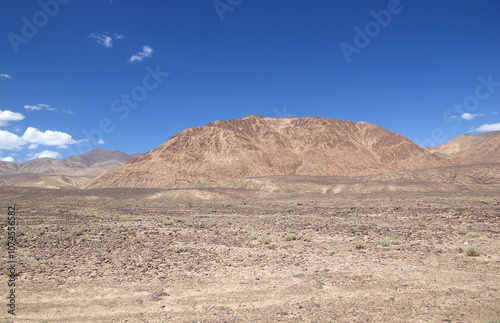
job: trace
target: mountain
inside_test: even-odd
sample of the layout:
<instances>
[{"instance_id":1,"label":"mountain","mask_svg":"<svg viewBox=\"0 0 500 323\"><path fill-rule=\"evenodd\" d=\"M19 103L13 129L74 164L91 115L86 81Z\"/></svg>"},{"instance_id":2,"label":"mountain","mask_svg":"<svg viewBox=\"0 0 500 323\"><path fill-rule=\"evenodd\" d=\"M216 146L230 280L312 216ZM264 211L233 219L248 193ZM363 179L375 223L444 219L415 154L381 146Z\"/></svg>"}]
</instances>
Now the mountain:
<instances>
[{"instance_id":1,"label":"mountain","mask_svg":"<svg viewBox=\"0 0 500 323\"><path fill-rule=\"evenodd\" d=\"M500 131L494 131L492 132L476 134L462 134L447 142L439 146L433 147L423 147L428 151L435 154L440 157L445 158L450 158L475 146L493 137L500 135Z\"/></svg>"},{"instance_id":2,"label":"mountain","mask_svg":"<svg viewBox=\"0 0 500 323\"><path fill-rule=\"evenodd\" d=\"M123 164L135 158L137 154L129 155L120 151L115 150L111 151L98 148L94 149L81 155L77 155L65 158L64 161L68 161L77 165L81 165L85 167L89 167L114 168Z\"/></svg>"},{"instance_id":3,"label":"mountain","mask_svg":"<svg viewBox=\"0 0 500 323\"><path fill-rule=\"evenodd\" d=\"M497 135L490 138L475 146L452 157L451 160L453 163L461 165L483 164L496 163L500 163L500 136Z\"/></svg>"},{"instance_id":4,"label":"mountain","mask_svg":"<svg viewBox=\"0 0 500 323\"><path fill-rule=\"evenodd\" d=\"M81 155L72 156L61 160L57 159L45 158L36 159L19 163L6 162L0 161L0 186L25 186L48 187L69 187L80 186L87 183L92 179L135 158L134 155L129 155L119 151L112 151L96 148Z\"/></svg>"},{"instance_id":5,"label":"mountain","mask_svg":"<svg viewBox=\"0 0 500 323\"><path fill-rule=\"evenodd\" d=\"M225 179L280 175L352 175L375 174L391 170L402 170L446 166L452 164L424 150L406 138L383 128L364 122L353 122L314 117L298 118L273 118L252 115L239 119L213 122L204 126L181 131L155 149L128 163L104 174L92 181L88 187L175 187Z\"/></svg>"}]
</instances>

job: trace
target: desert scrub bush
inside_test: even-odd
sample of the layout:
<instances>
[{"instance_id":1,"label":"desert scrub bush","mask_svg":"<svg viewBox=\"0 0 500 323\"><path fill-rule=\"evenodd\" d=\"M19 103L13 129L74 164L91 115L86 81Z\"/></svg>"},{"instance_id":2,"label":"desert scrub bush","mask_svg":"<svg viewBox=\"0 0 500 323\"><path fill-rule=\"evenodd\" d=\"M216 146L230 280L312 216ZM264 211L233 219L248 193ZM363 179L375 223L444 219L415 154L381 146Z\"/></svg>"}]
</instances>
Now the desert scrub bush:
<instances>
[{"instance_id":1,"label":"desert scrub bush","mask_svg":"<svg viewBox=\"0 0 500 323\"><path fill-rule=\"evenodd\" d=\"M250 234L249 241L254 241L258 239L258 235L256 234L252 234L251 236Z\"/></svg>"},{"instance_id":2,"label":"desert scrub bush","mask_svg":"<svg viewBox=\"0 0 500 323\"><path fill-rule=\"evenodd\" d=\"M358 249L364 249L365 247L365 243L362 241L356 241L355 244L355 248Z\"/></svg>"},{"instance_id":3,"label":"desert scrub bush","mask_svg":"<svg viewBox=\"0 0 500 323\"><path fill-rule=\"evenodd\" d=\"M35 229L32 231L34 236L43 236L41 235L45 234L46 231L44 229L40 228L39 229Z\"/></svg>"},{"instance_id":4,"label":"desert scrub bush","mask_svg":"<svg viewBox=\"0 0 500 323\"><path fill-rule=\"evenodd\" d=\"M26 235L29 230L31 229L30 226L23 225L25 226L21 226L17 231L16 234L17 236L21 236Z\"/></svg>"},{"instance_id":5,"label":"desert scrub bush","mask_svg":"<svg viewBox=\"0 0 500 323\"><path fill-rule=\"evenodd\" d=\"M461 226L462 227L458 227L456 231L458 234L462 235L466 235L469 231L467 227Z\"/></svg>"},{"instance_id":6,"label":"desert scrub bush","mask_svg":"<svg viewBox=\"0 0 500 323\"><path fill-rule=\"evenodd\" d=\"M294 241L298 239L297 235L296 235L292 233L293 234L287 234L285 237L285 241Z\"/></svg>"},{"instance_id":7,"label":"desert scrub bush","mask_svg":"<svg viewBox=\"0 0 500 323\"><path fill-rule=\"evenodd\" d=\"M417 223L419 227L425 227L426 225L427 224L423 221L421 220L420 219Z\"/></svg>"},{"instance_id":8,"label":"desert scrub bush","mask_svg":"<svg viewBox=\"0 0 500 323\"><path fill-rule=\"evenodd\" d=\"M392 235L390 238L390 244L393 245L400 245L402 243L399 237L395 235Z\"/></svg>"},{"instance_id":9,"label":"desert scrub bush","mask_svg":"<svg viewBox=\"0 0 500 323\"><path fill-rule=\"evenodd\" d=\"M379 243L380 245L386 247L391 245L389 244L391 244L389 239L385 238L384 238L380 240Z\"/></svg>"},{"instance_id":10,"label":"desert scrub bush","mask_svg":"<svg viewBox=\"0 0 500 323\"><path fill-rule=\"evenodd\" d=\"M18 276L23 273L24 273L25 270L23 266L19 264L17 264L15 268L15 272L14 276ZM8 268L4 268L2 271L2 274L9 277L13 276L9 269Z\"/></svg>"},{"instance_id":11,"label":"desert scrub bush","mask_svg":"<svg viewBox=\"0 0 500 323\"><path fill-rule=\"evenodd\" d=\"M62 235L62 238L65 240L67 240L73 237L81 236L83 233L83 229L79 228L76 228Z\"/></svg>"},{"instance_id":12,"label":"desert scrub bush","mask_svg":"<svg viewBox=\"0 0 500 323\"><path fill-rule=\"evenodd\" d=\"M259 237L259 243L262 244L269 244L271 242L271 238L267 235L266 235Z\"/></svg>"},{"instance_id":13,"label":"desert scrub bush","mask_svg":"<svg viewBox=\"0 0 500 323\"><path fill-rule=\"evenodd\" d=\"M190 270L194 269L195 265L195 263L191 261L188 261L186 265L186 269Z\"/></svg>"},{"instance_id":14,"label":"desert scrub bush","mask_svg":"<svg viewBox=\"0 0 500 323\"><path fill-rule=\"evenodd\" d=\"M482 248L478 246L474 245L470 245L466 247L465 251L467 256L473 257L477 257L481 255L483 252Z\"/></svg>"},{"instance_id":15,"label":"desert scrub bush","mask_svg":"<svg viewBox=\"0 0 500 323\"><path fill-rule=\"evenodd\" d=\"M170 217L166 217L163 221L163 225L167 226L174 225L175 221L171 218Z\"/></svg>"},{"instance_id":16,"label":"desert scrub bush","mask_svg":"<svg viewBox=\"0 0 500 323\"><path fill-rule=\"evenodd\" d=\"M174 249L175 254L176 253L184 253L189 251L189 247L185 246L181 246Z\"/></svg>"},{"instance_id":17,"label":"desert scrub bush","mask_svg":"<svg viewBox=\"0 0 500 323\"><path fill-rule=\"evenodd\" d=\"M469 231L468 236L472 238L476 238L479 237L479 233L475 232L470 232Z\"/></svg>"}]
</instances>

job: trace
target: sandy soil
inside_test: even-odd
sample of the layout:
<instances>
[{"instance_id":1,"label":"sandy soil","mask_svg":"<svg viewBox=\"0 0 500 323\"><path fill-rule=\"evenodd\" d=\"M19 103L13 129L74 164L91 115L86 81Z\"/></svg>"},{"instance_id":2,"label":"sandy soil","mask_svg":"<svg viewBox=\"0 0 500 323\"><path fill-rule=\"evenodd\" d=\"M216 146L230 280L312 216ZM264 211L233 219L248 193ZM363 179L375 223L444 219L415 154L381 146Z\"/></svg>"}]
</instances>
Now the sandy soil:
<instances>
[{"instance_id":1,"label":"sandy soil","mask_svg":"<svg viewBox=\"0 0 500 323\"><path fill-rule=\"evenodd\" d=\"M198 199L189 191L133 190L59 190L0 188L2 216L1 244L6 244L7 206L17 204L17 255L23 271L16 279L16 316L8 315L6 305L1 306L0 320L16 322L485 322L500 317L500 188L470 189L451 193L421 192L393 192L365 194L273 194L263 197L254 192L218 191L197 191ZM5 247L1 250L2 282L1 291L5 304L8 294L6 269L7 251ZM467 256L466 248L477 244L483 251L478 257Z\"/></svg>"}]
</instances>

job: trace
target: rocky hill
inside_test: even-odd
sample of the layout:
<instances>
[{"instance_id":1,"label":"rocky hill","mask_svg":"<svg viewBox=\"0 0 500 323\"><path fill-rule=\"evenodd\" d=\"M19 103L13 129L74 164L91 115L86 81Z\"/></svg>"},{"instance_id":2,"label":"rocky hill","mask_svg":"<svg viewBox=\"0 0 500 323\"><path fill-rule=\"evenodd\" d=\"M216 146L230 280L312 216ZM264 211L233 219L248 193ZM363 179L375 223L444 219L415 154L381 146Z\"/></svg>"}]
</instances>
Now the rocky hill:
<instances>
[{"instance_id":1,"label":"rocky hill","mask_svg":"<svg viewBox=\"0 0 500 323\"><path fill-rule=\"evenodd\" d=\"M314 117L298 118L273 118L251 115L240 119L213 122L204 126L181 131L155 149L132 161L100 176L91 182L89 188L106 187L175 187L231 178L244 178L275 175L358 175L375 174L393 170L405 170L447 166L451 163L428 152L401 135L365 122L353 122Z\"/></svg>"},{"instance_id":2,"label":"rocky hill","mask_svg":"<svg viewBox=\"0 0 500 323\"><path fill-rule=\"evenodd\" d=\"M495 163L500 163L500 136L497 135L492 137L473 147L463 152L458 154L451 158L452 162L459 165L486 164Z\"/></svg>"},{"instance_id":3,"label":"rocky hill","mask_svg":"<svg viewBox=\"0 0 500 323\"><path fill-rule=\"evenodd\" d=\"M493 131L493 132L474 134L462 134L447 142L439 146L433 147L423 147L428 151L437 155L444 158L450 158L475 146L487 140L496 136L500 135L500 131Z\"/></svg>"}]
</instances>

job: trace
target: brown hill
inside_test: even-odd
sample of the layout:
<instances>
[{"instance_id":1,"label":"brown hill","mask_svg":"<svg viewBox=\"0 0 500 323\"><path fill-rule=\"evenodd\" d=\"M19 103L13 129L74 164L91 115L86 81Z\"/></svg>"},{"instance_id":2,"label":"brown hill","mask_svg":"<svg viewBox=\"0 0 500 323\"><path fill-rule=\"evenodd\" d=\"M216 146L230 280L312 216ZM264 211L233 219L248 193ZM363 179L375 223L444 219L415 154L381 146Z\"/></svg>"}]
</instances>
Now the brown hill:
<instances>
[{"instance_id":1,"label":"brown hill","mask_svg":"<svg viewBox=\"0 0 500 323\"><path fill-rule=\"evenodd\" d=\"M428 151L435 154L440 157L447 158L451 158L451 157L467 150L493 137L500 135L500 131L494 131L492 132L476 134L462 134L443 144L439 146L433 147L423 147Z\"/></svg>"},{"instance_id":2,"label":"brown hill","mask_svg":"<svg viewBox=\"0 0 500 323\"><path fill-rule=\"evenodd\" d=\"M173 187L231 178L244 178L274 175L348 175L375 174L390 170L401 170L445 166L451 163L422 149L406 138L380 127L364 122L353 122L314 117L300 118L271 118L251 115L244 118L225 121L217 121L198 128L187 129L178 133L158 147L142 156L95 179L88 187Z\"/></svg>"},{"instance_id":3,"label":"brown hill","mask_svg":"<svg viewBox=\"0 0 500 323\"><path fill-rule=\"evenodd\" d=\"M461 153L454 156L451 160L453 163L461 165L481 164L500 163L500 136L495 136Z\"/></svg>"}]
</instances>

